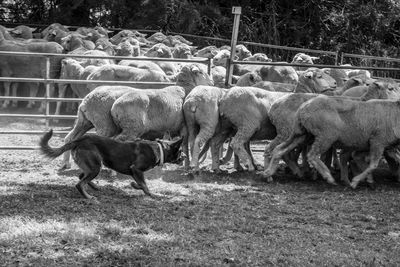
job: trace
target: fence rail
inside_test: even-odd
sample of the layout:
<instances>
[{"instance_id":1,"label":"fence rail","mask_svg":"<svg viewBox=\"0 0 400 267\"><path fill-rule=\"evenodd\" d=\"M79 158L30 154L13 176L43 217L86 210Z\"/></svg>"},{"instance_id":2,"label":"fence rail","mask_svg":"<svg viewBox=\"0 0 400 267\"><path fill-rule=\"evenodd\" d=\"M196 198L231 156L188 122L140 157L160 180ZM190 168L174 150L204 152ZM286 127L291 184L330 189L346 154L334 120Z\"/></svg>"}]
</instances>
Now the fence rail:
<instances>
[{"instance_id":1,"label":"fence rail","mask_svg":"<svg viewBox=\"0 0 400 267\"><path fill-rule=\"evenodd\" d=\"M175 83L159 83L147 82L90 80L50 79L50 73L49 68L51 59L55 57L70 58L104 59L121 60L131 60L168 62L199 63L207 65L208 73L211 74L211 60L198 58L192 59L152 58L141 58L117 56L93 56L69 54L35 53L19 52L21 53L0 51L0 58L6 56L18 56L43 57L46 61L46 76L42 78L12 77L0 77L0 82L29 82L44 83L46 87L45 97L22 97L0 96L0 100L41 101L46 102L46 109L44 114L0 114L0 118L20 118L45 119L46 124L46 128L49 128L49 121L57 119L74 119L78 116L70 115L50 115L49 102L79 102L83 99L73 98L59 98L51 97L50 92L50 84L91 84L114 85L152 85L157 84L161 86L167 86ZM255 65L305 67L330 68L347 69L360 69L376 71L381 71L377 74L387 73L399 75L400 79L400 59L393 58L379 57L329 51L265 44L238 40L237 43L252 46L256 46L262 49L264 48L276 51L281 50L288 54L295 52L300 52L314 54L331 57L332 64L315 64L311 65L280 62L259 62L239 61L231 60L228 65L233 66L234 64ZM390 65L390 67L360 65L354 66L339 66L339 59L340 57L340 64L343 65L345 60L352 60L357 59L359 62L368 60L383 61L386 65L399 63L399 66ZM184 37L201 39L219 42L230 43L232 40L227 39L172 32L167 31L166 34L180 35ZM0 134L26 134L31 135L42 134L46 131L30 131L17 130L13 131L0 131ZM31 146L0 146L0 149L15 150L33 150L38 148ZM140 32L152 33L159 31L157 30L146 30L136 29ZM68 131L54 131L55 134L63 135L68 133ZM115 31L124 30L119 28L114 28Z\"/></svg>"}]
</instances>

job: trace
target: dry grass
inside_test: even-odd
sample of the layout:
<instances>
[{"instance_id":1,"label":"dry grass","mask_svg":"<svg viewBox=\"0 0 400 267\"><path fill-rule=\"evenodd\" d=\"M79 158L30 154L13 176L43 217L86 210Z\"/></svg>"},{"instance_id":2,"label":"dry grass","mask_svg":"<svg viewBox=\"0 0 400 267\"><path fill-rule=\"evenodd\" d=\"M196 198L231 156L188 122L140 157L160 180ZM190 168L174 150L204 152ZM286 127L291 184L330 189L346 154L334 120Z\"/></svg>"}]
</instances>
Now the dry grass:
<instances>
[{"instance_id":1,"label":"dry grass","mask_svg":"<svg viewBox=\"0 0 400 267\"><path fill-rule=\"evenodd\" d=\"M102 187L101 192L89 191L99 199L99 204L82 199L75 187L78 171L76 167L63 173L56 170L62 159L51 161L42 157L35 151L0 151L0 266L84 266L266 266L270 265L289 266L395 266L400 264L399 185L392 181L385 170L376 173L377 189L372 190L362 186L357 190L351 190L342 186L331 186L322 181L301 181L282 175L270 184L265 183L258 174L236 173L218 176L206 171L194 178L183 174L182 168L168 165L161 171L155 169L146 174L151 192L166 196L161 200L154 200L131 188L129 179L112 177L104 170L95 181ZM32 143L37 142L38 136L1 136L2 140ZM57 137L54 144L62 143Z\"/></svg>"}]
</instances>

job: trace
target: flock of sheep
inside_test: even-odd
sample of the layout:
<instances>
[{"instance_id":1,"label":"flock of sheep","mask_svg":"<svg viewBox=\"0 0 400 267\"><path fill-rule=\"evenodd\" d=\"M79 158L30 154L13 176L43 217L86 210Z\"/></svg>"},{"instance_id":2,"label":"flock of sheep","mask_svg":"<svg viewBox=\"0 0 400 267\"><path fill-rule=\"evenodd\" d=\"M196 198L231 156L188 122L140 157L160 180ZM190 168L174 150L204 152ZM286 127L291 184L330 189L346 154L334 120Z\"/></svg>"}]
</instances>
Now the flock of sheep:
<instances>
[{"instance_id":1,"label":"flock of sheep","mask_svg":"<svg viewBox=\"0 0 400 267\"><path fill-rule=\"evenodd\" d=\"M367 70L294 67L287 66L234 65L233 87L225 88L226 65L231 52L229 47L210 46L199 49L180 36L166 36L159 31L148 37L137 31L123 30L109 38L109 31L101 27L82 28L72 31L60 24L52 24L40 33L39 39L32 38L32 29L22 26L10 29L0 26L0 51L68 53L70 57L52 58L50 74L52 78L84 80L139 81L156 83L133 87L109 85L60 84L58 90L61 98L70 87L73 93L83 99L77 110L78 117L72 130L65 138L66 142L78 138L94 127L98 134L124 140L139 138L151 139L163 137L166 133L172 136L180 135L184 137L183 150L189 156L184 167L199 171L199 159L210 147L212 158L212 170L219 173L221 164L220 153L222 145L229 140L229 151L234 153L236 170L243 169L240 162L253 172L257 167L250 149L250 140L270 140L265 149L263 175L270 181L277 168L279 160L283 159L292 173L301 177L310 171L310 165L331 184L336 183L330 171L339 166L341 180L354 188L362 181L373 182L371 174L383 155L391 170L400 178L400 160L396 146L400 138L400 102L396 102L400 93L399 85L391 79L373 79ZM0 65L1 77L45 77L44 59L12 56L1 56ZM82 55L169 58L208 58L213 61L210 76L206 64L137 60L122 60L73 58L73 55ZM235 53L236 59L246 61L270 61L266 55L261 53L253 54L243 45L237 45ZM293 63L313 64L313 58L300 52L293 59ZM4 83L5 95L16 94L18 83ZM31 94L36 95L39 87L38 83L29 85ZM65 153L63 167L70 168L70 155ZM349 169L355 177L349 181ZM7 107L11 102L4 101L2 107ZM55 111L59 115L61 101ZM300 153L303 160L299 166ZM168 87L164 83L174 83Z\"/></svg>"}]
</instances>

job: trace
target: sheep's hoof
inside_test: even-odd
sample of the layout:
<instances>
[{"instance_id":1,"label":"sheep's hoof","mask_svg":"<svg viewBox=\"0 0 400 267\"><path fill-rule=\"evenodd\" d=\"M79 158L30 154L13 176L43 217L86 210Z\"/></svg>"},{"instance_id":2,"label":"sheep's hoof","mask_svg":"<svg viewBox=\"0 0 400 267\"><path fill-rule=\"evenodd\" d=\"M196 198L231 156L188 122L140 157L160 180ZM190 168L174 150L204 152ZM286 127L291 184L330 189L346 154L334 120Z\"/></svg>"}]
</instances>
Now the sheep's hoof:
<instances>
[{"instance_id":1,"label":"sheep's hoof","mask_svg":"<svg viewBox=\"0 0 400 267\"><path fill-rule=\"evenodd\" d=\"M354 189L356 189L357 185L357 183L353 181L352 183L351 181L350 187Z\"/></svg>"},{"instance_id":2,"label":"sheep's hoof","mask_svg":"<svg viewBox=\"0 0 400 267\"><path fill-rule=\"evenodd\" d=\"M332 185L337 185L336 181L330 179L326 181L328 182L328 183Z\"/></svg>"},{"instance_id":3,"label":"sheep's hoof","mask_svg":"<svg viewBox=\"0 0 400 267\"><path fill-rule=\"evenodd\" d=\"M263 173L261 174L263 175L261 175L263 179L267 180L265 181L269 183L273 181L273 180L272 176L268 170L267 170Z\"/></svg>"},{"instance_id":4,"label":"sheep's hoof","mask_svg":"<svg viewBox=\"0 0 400 267\"><path fill-rule=\"evenodd\" d=\"M229 171L219 169L215 169L212 171L216 174L221 175L229 173L227 172Z\"/></svg>"},{"instance_id":5,"label":"sheep's hoof","mask_svg":"<svg viewBox=\"0 0 400 267\"><path fill-rule=\"evenodd\" d=\"M376 189L376 185L373 181L372 183L368 182L367 184L370 189L375 190Z\"/></svg>"}]
</instances>

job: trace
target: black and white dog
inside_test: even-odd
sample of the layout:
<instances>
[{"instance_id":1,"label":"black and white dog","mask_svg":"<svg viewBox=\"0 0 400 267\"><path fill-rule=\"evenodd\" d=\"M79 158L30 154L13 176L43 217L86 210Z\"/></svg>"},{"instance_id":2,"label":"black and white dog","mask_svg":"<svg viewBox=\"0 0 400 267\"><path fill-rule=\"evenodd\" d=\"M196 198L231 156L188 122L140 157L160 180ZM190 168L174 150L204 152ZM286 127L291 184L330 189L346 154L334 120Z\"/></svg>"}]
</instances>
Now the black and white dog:
<instances>
[{"instance_id":1,"label":"black and white dog","mask_svg":"<svg viewBox=\"0 0 400 267\"><path fill-rule=\"evenodd\" d=\"M139 140L124 142L118 141L111 138L92 134L87 134L58 148L50 147L48 143L52 136L53 131L51 130L43 135L40 141L40 149L43 154L51 158L56 158L66 151L71 150L72 157L82 171L79 176L80 182L75 186L78 190L85 198L89 199L94 198L86 192L85 188L87 184L94 189L98 190L98 187L91 181L99 174L102 164L107 167L120 173L133 176L134 180L131 184L133 188L143 190L146 195L153 196L150 192L145 181L143 172L153 168L158 165L162 166L165 163L173 163L180 164L183 159L181 151L182 138L174 141L158 140L157 141Z\"/></svg>"}]
</instances>

